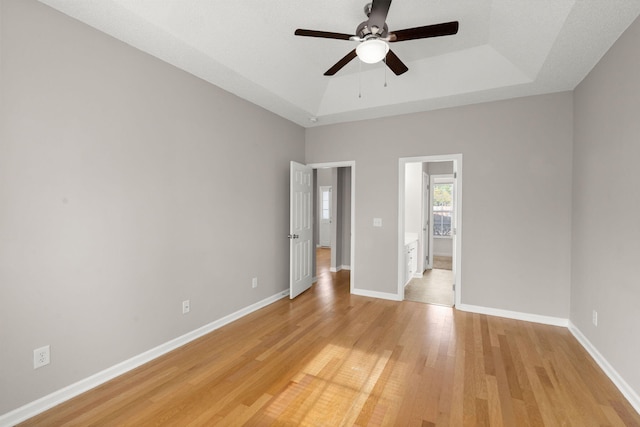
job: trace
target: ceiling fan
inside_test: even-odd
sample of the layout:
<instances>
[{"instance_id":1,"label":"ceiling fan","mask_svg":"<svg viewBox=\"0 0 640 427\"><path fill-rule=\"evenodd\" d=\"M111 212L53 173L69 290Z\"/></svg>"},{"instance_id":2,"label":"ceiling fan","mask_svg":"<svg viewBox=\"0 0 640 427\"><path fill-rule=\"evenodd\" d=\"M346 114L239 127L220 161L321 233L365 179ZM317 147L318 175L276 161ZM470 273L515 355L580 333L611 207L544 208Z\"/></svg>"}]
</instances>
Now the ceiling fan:
<instances>
[{"instance_id":1,"label":"ceiling fan","mask_svg":"<svg viewBox=\"0 0 640 427\"><path fill-rule=\"evenodd\" d=\"M385 21L391 4L391 0L374 0L365 6L364 11L368 19L357 26L355 35L331 32L302 29L295 30L295 35L300 36L315 37L355 41L359 42L358 46L350 52L323 74L327 76L332 76L357 56L365 63L377 63L384 59L386 64L396 75L400 75L408 71L408 67L389 49L388 43L450 35L458 33L459 22L455 21L389 32Z\"/></svg>"}]
</instances>

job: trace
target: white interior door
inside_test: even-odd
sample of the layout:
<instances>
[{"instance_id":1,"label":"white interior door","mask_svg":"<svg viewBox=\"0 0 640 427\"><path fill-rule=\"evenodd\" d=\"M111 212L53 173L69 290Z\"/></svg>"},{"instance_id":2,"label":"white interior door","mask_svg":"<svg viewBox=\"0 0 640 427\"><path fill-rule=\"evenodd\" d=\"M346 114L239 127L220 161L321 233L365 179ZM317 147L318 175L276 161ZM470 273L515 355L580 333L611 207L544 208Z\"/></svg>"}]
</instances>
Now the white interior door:
<instances>
[{"instance_id":1,"label":"white interior door","mask_svg":"<svg viewBox=\"0 0 640 427\"><path fill-rule=\"evenodd\" d=\"M290 230L289 234L290 246L290 297L291 300L312 286L312 242L313 238L312 209L312 168L292 161L290 167Z\"/></svg>"},{"instance_id":2,"label":"white interior door","mask_svg":"<svg viewBox=\"0 0 640 427\"><path fill-rule=\"evenodd\" d=\"M422 215L422 222L423 262L423 270L430 269L432 268L432 257L430 254L430 219L431 213L430 208L431 204L430 187L430 179L429 174L423 173L423 177L422 188L423 192Z\"/></svg>"},{"instance_id":3,"label":"white interior door","mask_svg":"<svg viewBox=\"0 0 640 427\"><path fill-rule=\"evenodd\" d=\"M332 232L331 228L332 216L332 186L319 186L319 201L318 205L319 209L319 245L325 247L331 247L332 240L331 237Z\"/></svg>"},{"instance_id":4,"label":"white interior door","mask_svg":"<svg viewBox=\"0 0 640 427\"><path fill-rule=\"evenodd\" d=\"M457 202L457 165L455 161L453 167L454 168L452 192L452 202L451 225L452 247L452 275L453 279L454 301L456 298L455 294L456 290L456 282L457 268L456 268L458 236L457 209L458 209Z\"/></svg>"}]
</instances>

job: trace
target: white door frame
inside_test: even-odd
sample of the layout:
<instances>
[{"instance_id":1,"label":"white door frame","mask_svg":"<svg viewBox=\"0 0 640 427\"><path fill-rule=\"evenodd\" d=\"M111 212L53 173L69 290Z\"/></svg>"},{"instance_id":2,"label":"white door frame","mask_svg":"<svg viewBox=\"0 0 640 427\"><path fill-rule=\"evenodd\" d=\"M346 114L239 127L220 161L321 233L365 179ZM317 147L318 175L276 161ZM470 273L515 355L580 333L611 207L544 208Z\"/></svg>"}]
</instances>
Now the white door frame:
<instances>
[{"instance_id":1,"label":"white door frame","mask_svg":"<svg viewBox=\"0 0 640 427\"><path fill-rule=\"evenodd\" d=\"M313 163L307 165L314 169L325 168L351 167L351 228L350 251L350 293L353 293L355 286L354 280L355 262L355 211L356 207L355 202L355 191L356 161L343 161L339 162Z\"/></svg>"},{"instance_id":2,"label":"white door frame","mask_svg":"<svg viewBox=\"0 0 640 427\"><path fill-rule=\"evenodd\" d=\"M454 235L453 249L453 271L455 290L455 306L461 305L462 285L461 265L462 261L462 164L463 157L462 154L450 154L448 155L440 155L400 158L398 175L399 177L398 224L398 245L397 250L398 256L397 293L399 300L404 300L404 230L405 226L404 222L405 212L405 167L407 163L419 163L453 161L453 168L456 182L455 187L455 225L456 231Z\"/></svg>"}]
</instances>

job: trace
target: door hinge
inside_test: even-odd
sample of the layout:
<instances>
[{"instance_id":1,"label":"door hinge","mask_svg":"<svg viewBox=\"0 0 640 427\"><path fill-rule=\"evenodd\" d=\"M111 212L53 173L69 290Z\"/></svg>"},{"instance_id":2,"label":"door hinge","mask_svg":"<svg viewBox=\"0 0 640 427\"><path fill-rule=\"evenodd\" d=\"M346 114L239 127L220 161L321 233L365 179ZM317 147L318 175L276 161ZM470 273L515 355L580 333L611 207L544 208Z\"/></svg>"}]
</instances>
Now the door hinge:
<instances>
[{"instance_id":1,"label":"door hinge","mask_svg":"<svg viewBox=\"0 0 640 427\"><path fill-rule=\"evenodd\" d=\"M454 172L453 176L454 174L454 179L457 178L457 172Z\"/></svg>"},{"instance_id":2,"label":"door hinge","mask_svg":"<svg viewBox=\"0 0 640 427\"><path fill-rule=\"evenodd\" d=\"M455 292L456 287L455 282L452 286L452 290Z\"/></svg>"}]
</instances>

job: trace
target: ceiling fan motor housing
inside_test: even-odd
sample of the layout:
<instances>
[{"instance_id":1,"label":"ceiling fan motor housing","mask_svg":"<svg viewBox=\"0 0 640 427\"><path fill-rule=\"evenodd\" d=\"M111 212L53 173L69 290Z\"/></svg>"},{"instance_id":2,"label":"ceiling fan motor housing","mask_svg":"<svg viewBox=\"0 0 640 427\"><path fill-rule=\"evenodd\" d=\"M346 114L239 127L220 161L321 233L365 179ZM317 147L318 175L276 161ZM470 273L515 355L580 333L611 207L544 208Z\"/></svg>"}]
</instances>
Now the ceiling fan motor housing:
<instances>
[{"instance_id":1,"label":"ceiling fan motor housing","mask_svg":"<svg viewBox=\"0 0 640 427\"><path fill-rule=\"evenodd\" d=\"M378 37L383 38L388 35L388 27L386 23L384 25L382 29L378 29L375 31L367 26L368 21L364 21L358 25L357 30L356 28L355 34L361 39L366 39L372 37Z\"/></svg>"}]
</instances>

